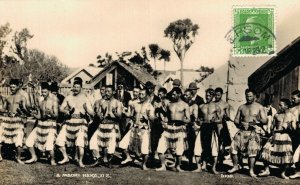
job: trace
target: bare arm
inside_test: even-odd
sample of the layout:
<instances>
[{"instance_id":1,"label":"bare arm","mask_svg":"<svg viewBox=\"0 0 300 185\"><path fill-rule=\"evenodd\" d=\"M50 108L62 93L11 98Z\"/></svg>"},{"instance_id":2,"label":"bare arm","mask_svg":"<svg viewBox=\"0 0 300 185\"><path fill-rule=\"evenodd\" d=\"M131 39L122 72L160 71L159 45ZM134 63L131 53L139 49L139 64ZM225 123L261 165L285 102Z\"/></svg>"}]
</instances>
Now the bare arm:
<instances>
[{"instance_id":1,"label":"bare arm","mask_svg":"<svg viewBox=\"0 0 300 185\"><path fill-rule=\"evenodd\" d=\"M184 111L185 117L183 121L186 123L190 123L191 119L190 118L190 112L188 104L185 103L184 106Z\"/></svg>"},{"instance_id":2,"label":"bare arm","mask_svg":"<svg viewBox=\"0 0 300 185\"><path fill-rule=\"evenodd\" d=\"M259 107L260 118L260 122L263 124L267 124L268 123L268 119L265 111L263 107L264 106L259 106L260 108Z\"/></svg>"},{"instance_id":3,"label":"bare arm","mask_svg":"<svg viewBox=\"0 0 300 185\"><path fill-rule=\"evenodd\" d=\"M242 107L240 106L237 111L236 117L235 117L234 121L235 125L239 125L240 124L240 120L241 112Z\"/></svg>"}]
</instances>

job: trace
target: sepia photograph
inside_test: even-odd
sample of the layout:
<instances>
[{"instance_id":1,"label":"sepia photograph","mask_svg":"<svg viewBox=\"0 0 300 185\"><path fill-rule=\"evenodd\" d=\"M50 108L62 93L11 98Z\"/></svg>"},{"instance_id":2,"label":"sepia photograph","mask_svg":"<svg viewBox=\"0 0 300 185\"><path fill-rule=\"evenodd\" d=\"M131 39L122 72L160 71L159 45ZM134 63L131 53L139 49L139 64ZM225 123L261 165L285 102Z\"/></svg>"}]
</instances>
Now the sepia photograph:
<instances>
[{"instance_id":1,"label":"sepia photograph","mask_svg":"<svg viewBox=\"0 0 300 185\"><path fill-rule=\"evenodd\" d=\"M300 23L300 0L274 0L110 0L0 0L0 185L21 184L69 184L73 185L108 184L190 185L257 184L300 184Z\"/></svg>"}]
</instances>

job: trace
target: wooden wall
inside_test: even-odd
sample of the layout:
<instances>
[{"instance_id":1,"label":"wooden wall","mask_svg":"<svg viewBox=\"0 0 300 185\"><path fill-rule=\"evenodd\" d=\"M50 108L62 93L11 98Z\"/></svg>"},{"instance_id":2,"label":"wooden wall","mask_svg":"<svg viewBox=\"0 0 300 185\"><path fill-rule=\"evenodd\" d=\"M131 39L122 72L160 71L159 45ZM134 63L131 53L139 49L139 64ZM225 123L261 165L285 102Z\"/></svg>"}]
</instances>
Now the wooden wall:
<instances>
[{"instance_id":1,"label":"wooden wall","mask_svg":"<svg viewBox=\"0 0 300 185\"><path fill-rule=\"evenodd\" d=\"M295 68L291 72L287 74L277 81L272 84L272 85L262 92L261 91L259 100L262 101L264 98L265 93L272 94L273 96L273 101L272 105L276 108L278 108L279 100L282 98L289 98L290 100L291 94L294 90L300 89L300 66L299 66Z\"/></svg>"}]
</instances>

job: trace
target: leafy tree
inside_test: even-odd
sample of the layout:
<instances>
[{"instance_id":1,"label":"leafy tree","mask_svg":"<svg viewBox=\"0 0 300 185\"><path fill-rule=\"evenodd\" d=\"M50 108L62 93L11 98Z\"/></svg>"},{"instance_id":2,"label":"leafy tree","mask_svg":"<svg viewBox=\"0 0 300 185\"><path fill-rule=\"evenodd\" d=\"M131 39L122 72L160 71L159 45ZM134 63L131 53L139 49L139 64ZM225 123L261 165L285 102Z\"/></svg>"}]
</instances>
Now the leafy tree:
<instances>
[{"instance_id":1,"label":"leafy tree","mask_svg":"<svg viewBox=\"0 0 300 185\"><path fill-rule=\"evenodd\" d=\"M164 71L165 73L166 63L167 62L171 61L170 60L170 54L171 56L170 51L163 49L160 50L160 55L159 60L164 60Z\"/></svg>"},{"instance_id":2,"label":"leafy tree","mask_svg":"<svg viewBox=\"0 0 300 185\"><path fill-rule=\"evenodd\" d=\"M156 44L151 44L149 45L150 53L150 57L154 59L154 70L156 70L156 58L158 58L159 53L160 49L158 45Z\"/></svg>"},{"instance_id":3,"label":"leafy tree","mask_svg":"<svg viewBox=\"0 0 300 185\"><path fill-rule=\"evenodd\" d=\"M179 58L181 65L181 69L180 73L181 81L183 81L183 64L186 53L194 42L195 41L195 37L198 33L199 26L197 24L193 24L191 20L187 18L188 19L180 19L176 21L170 23L166 29L164 31L165 37L166 37L170 38L173 43L173 48L175 52Z\"/></svg>"}]
</instances>

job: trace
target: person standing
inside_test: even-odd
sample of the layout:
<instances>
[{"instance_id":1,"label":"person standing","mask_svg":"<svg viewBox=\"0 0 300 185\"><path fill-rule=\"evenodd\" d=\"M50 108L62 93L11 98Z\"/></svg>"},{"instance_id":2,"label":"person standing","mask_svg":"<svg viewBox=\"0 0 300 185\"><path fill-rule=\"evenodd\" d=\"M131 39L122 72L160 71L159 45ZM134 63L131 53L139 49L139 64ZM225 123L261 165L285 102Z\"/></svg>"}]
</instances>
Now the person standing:
<instances>
[{"instance_id":1,"label":"person standing","mask_svg":"<svg viewBox=\"0 0 300 185\"><path fill-rule=\"evenodd\" d=\"M167 114L165 118L164 116L163 122L163 126L164 130L159 141L157 151L159 153L159 157L161 162L161 167L155 170L160 171L166 171L165 160L165 153L167 149L173 150L176 155L176 169L179 173L185 171L181 169L181 161L183 153L187 148L186 139L186 130L185 128L186 124L190 123L190 115L189 108L188 104L181 100L182 92L180 88L176 87L172 89L172 99L170 103L167 107Z\"/></svg>"},{"instance_id":2,"label":"person standing","mask_svg":"<svg viewBox=\"0 0 300 185\"><path fill-rule=\"evenodd\" d=\"M82 91L82 79L78 79L73 81L73 85L72 94L67 96L60 107L60 111L64 113L68 118L65 123L65 126L63 126L58 135L56 141L56 145L58 145L60 150L63 155L63 159L57 163L60 164L66 164L69 160L66 150L66 147L76 147L75 160L77 160L80 167L86 167L83 163L84 149L88 144L87 129L88 131L88 123L86 119L86 114L93 115L93 111L89 101L86 95Z\"/></svg>"},{"instance_id":3,"label":"person standing","mask_svg":"<svg viewBox=\"0 0 300 185\"><path fill-rule=\"evenodd\" d=\"M260 137L256 131L256 127L267 124L268 120L264 109L262 105L261 105L255 101L255 95L256 95L255 91L250 89L245 90L246 103L240 106L238 109L234 122L240 130L235 134L232 144L232 151L231 151L233 163L233 168L228 171L229 173L233 173L239 170L239 164L238 166L239 157L248 157L249 165L249 173L251 177L256 177L254 170L255 163L257 155L261 148L261 141Z\"/></svg>"}]
</instances>

